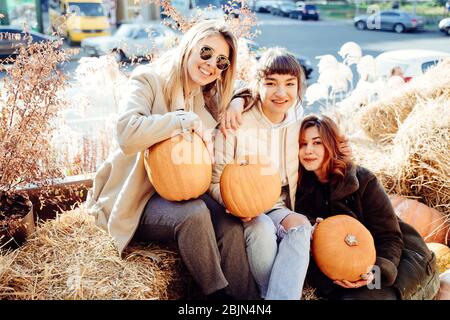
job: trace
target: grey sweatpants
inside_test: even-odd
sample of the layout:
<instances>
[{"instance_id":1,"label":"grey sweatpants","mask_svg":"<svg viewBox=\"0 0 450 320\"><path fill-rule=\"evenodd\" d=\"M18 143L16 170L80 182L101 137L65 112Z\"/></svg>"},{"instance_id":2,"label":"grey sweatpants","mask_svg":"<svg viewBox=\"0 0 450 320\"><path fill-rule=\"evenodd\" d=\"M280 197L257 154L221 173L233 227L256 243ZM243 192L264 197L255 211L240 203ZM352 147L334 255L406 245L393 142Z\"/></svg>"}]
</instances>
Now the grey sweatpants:
<instances>
[{"instance_id":1,"label":"grey sweatpants","mask_svg":"<svg viewBox=\"0 0 450 320\"><path fill-rule=\"evenodd\" d=\"M135 234L135 238L140 241L175 242L178 247L181 257L189 272L205 294L209 294L228 286L227 293L238 299L259 299L257 287L250 270L246 254L245 243L242 223L239 219L226 213L223 207L207 194L202 195L197 199L187 201L175 202L166 200L155 194L148 202L145 208L138 228Z\"/></svg>"}]
</instances>

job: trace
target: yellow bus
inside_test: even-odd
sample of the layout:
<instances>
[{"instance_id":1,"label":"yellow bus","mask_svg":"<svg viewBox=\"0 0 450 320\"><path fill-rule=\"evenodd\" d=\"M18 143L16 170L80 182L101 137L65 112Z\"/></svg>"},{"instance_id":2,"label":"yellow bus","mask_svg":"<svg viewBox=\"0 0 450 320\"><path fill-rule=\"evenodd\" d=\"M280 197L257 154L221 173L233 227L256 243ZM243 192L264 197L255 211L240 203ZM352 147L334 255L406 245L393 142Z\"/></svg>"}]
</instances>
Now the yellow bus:
<instances>
[{"instance_id":1,"label":"yellow bus","mask_svg":"<svg viewBox=\"0 0 450 320\"><path fill-rule=\"evenodd\" d=\"M111 35L110 26L108 19L103 6L102 0L49 0L49 15L50 23L61 35L65 36L69 44L78 43L86 37L106 36ZM67 14L67 20L64 18Z\"/></svg>"}]
</instances>

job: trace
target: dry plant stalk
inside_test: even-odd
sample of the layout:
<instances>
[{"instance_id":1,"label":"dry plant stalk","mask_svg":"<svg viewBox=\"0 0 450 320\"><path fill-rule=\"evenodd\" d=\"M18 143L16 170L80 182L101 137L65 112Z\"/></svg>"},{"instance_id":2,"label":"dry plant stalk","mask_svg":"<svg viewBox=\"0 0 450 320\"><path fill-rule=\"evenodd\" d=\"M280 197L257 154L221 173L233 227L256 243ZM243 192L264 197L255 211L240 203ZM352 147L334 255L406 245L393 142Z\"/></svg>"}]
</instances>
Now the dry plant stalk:
<instances>
[{"instance_id":1,"label":"dry plant stalk","mask_svg":"<svg viewBox=\"0 0 450 320\"><path fill-rule=\"evenodd\" d=\"M320 300L316 293L316 288L315 288L311 286L307 283L305 283L302 294L302 300Z\"/></svg>"},{"instance_id":2,"label":"dry plant stalk","mask_svg":"<svg viewBox=\"0 0 450 320\"><path fill-rule=\"evenodd\" d=\"M0 299L28 299L32 300L65 299L185 299L187 284L191 280L181 263L178 254L169 247L160 247L152 244L146 247L131 246L125 253L125 259L120 258L109 235L94 224L93 218L81 208L63 213L53 220L49 220L42 224L25 245L15 251L0 255Z\"/></svg>"},{"instance_id":3,"label":"dry plant stalk","mask_svg":"<svg viewBox=\"0 0 450 320\"><path fill-rule=\"evenodd\" d=\"M23 45L18 48L19 53L12 67L6 71L7 75L3 80L3 94L0 103L0 193L14 193L19 188L30 184L41 185L47 183L48 179L61 176L61 172L51 154L52 150L51 141L52 134L55 129L52 122L57 116L59 111L67 104L57 95L66 85L64 76L57 68L58 64L67 61L68 57L67 53L59 48L62 46L62 40L38 43L31 43L31 37L26 35L27 46Z\"/></svg>"},{"instance_id":4,"label":"dry plant stalk","mask_svg":"<svg viewBox=\"0 0 450 320\"><path fill-rule=\"evenodd\" d=\"M223 6L227 13L224 12L224 19L230 29L235 35L238 38L244 37L249 39L255 37L260 31L252 31L252 29L256 24L256 14L251 11L248 6L248 1L244 0L231 0ZM203 9L199 9L197 15L190 17L183 16L176 8L172 6L168 0L139 0L140 3L147 2L161 6L162 13L172 20L164 19L163 23L168 26L183 33L190 29L194 24L203 19L203 16L207 11L213 9L210 7ZM242 4L240 8L235 7L238 3Z\"/></svg>"}]
</instances>

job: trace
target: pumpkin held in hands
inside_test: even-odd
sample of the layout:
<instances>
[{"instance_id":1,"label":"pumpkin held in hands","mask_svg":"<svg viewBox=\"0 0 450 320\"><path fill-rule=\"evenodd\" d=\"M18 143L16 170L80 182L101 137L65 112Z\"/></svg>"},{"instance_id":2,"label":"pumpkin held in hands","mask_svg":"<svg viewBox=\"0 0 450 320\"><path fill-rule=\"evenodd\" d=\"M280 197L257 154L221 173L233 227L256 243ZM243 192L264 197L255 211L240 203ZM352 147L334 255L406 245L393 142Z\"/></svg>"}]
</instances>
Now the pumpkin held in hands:
<instances>
[{"instance_id":1,"label":"pumpkin held in hands","mask_svg":"<svg viewBox=\"0 0 450 320\"><path fill-rule=\"evenodd\" d=\"M275 204L280 196L281 192L281 181L278 171L274 167L265 165L266 162L255 156L248 157L244 159L235 161L236 163L227 164L222 173L220 180L220 190L223 201L227 210L237 217L246 218L252 218L257 216L272 208Z\"/></svg>"},{"instance_id":2,"label":"pumpkin held in hands","mask_svg":"<svg viewBox=\"0 0 450 320\"><path fill-rule=\"evenodd\" d=\"M212 172L212 162L208 151L203 141L198 135L193 132L186 132L158 143L149 148L144 161L145 167L150 180L156 191L163 198L170 201L181 201L196 198L207 191L211 182Z\"/></svg>"},{"instance_id":3,"label":"pumpkin held in hands","mask_svg":"<svg viewBox=\"0 0 450 320\"><path fill-rule=\"evenodd\" d=\"M328 277L333 280L347 280L353 282L361 279L361 275L370 271L376 260L376 252L373 238L370 232L357 220L347 215L337 215L325 219L317 225L313 234L312 247L312 252L314 260L321 271Z\"/></svg>"},{"instance_id":4,"label":"pumpkin held in hands","mask_svg":"<svg viewBox=\"0 0 450 320\"><path fill-rule=\"evenodd\" d=\"M446 219L445 215L433 208L431 208L424 204L413 199L409 199L402 196L394 195L390 197L391 202L398 217L415 228L427 243L428 242L446 243L446 235L449 229L449 223Z\"/></svg>"}]
</instances>

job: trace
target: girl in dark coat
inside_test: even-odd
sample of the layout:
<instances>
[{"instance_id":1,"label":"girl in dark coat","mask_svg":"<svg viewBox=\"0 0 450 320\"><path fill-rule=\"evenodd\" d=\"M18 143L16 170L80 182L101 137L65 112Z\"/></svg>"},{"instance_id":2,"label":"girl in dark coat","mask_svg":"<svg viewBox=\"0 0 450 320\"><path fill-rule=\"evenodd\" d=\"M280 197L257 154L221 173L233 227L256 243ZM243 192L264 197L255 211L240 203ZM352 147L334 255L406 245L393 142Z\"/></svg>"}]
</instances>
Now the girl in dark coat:
<instances>
[{"instance_id":1,"label":"girl in dark coat","mask_svg":"<svg viewBox=\"0 0 450 320\"><path fill-rule=\"evenodd\" d=\"M338 145L341 136L335 123L328 117L307 116L303 121L300 129L299 172L299 186L297 190L295 211L306 215L312 222L319 223L322 219L339 214L347 214L359 220L370 232L374 239L377 257L373 271L362 275L360 280L353 282L343 279L334 282L322 273L311 258L307 279L318 291L319 295L331 299L372 299L376 300L397 299L432 299L439 289L439 278L436 270L434 253L430 252L420 235L410 226L398 219L387 195L375 175L365 168L355 165L340 152Z\"/></svg>"}]
</instances>

